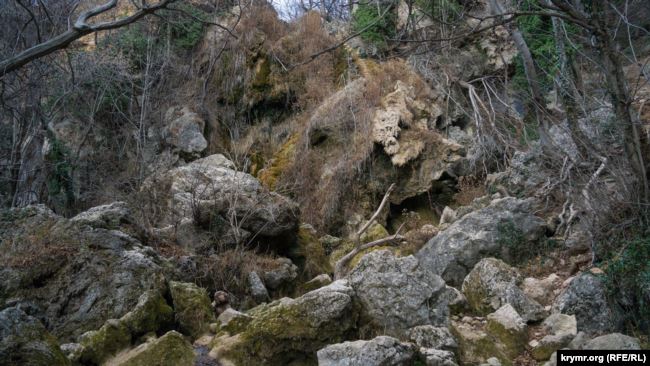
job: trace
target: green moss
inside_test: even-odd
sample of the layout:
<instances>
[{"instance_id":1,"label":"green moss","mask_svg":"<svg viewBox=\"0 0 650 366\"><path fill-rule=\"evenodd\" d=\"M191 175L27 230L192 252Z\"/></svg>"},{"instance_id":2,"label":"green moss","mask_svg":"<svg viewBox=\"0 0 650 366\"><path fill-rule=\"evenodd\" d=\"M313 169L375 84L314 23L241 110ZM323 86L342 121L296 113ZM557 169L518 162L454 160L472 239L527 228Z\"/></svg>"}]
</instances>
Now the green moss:
<instances>
[{"instance_id":1,"label":"green moss","mask_svg":"<svg viewBox=\"0 0 650 366\"><path fill-rule=\"evenodd\" d=\"M272 157L270 166L260 171L258 177L261 183L273 191L276 187L279 179L285 171L287 171L293 162L298 141L300 137L299 134L294 134L288 139Z\"/></svg>"},{"instance_id":2,"label":"green moss","mask_svg":"<svg viewBox=\"0 0 650 366\"><path fill-rule=\"evenodd\" d=\"M168 326L173 323L173 309L167 303L159 291L150 290L144 293L140 298L135 308L121 318L122 322L128 327L131 333L134 338L140 335L150 332L155 332Z\"/></svg>"},{"instance_id":3,"label":"green moss","mask_svg":"<svg viewBox=\"0 0 650 366\"><path fill-rule=\"evenodd\" d=\"M195 356L192 346L185 340L181 334L175 331L170 331L161 337L145 343L126 353L117 357L112 362L112 364L123 366L150 366L154 365L159 366L193 365L195 361Z\"/></svg>"},{"instance_id":4,"label":"green moss","mask_svg":"<svg viewBox=\"0 0 650 366\"><path fill-rule=\"evenodd\" d=\"M210 300L205 289L200 288L194 284L171 281L169 287L174 307L176 320L182 332L190 336L195 339L209 331L209 324L216 321Z\"/></svg>"},{"instance_id":5,"label":"green moss","mask_svg":"<svg viewBox=\"0 0 650 366\"><path fill-rule=\"evenodd\" d=\"M81 355L80 360L85 363L100 364L107 359L121 350L128 347L131 342L131 335L127 326L119 320L111 319L106 322L99 330L86 332L81 336L80 343L84 348Z\"/></svg>"},{"instance_id":6,"label":"green moss","mask_svg":"<svg viewBox=\"0 0 650 366\"><path fill-rule=\"evenodd\" d=\"M329 261L322 244L317 237L316 234L310 226L301 225L298 232L297 245L291 256L294 261L302 270L302 280L308 280L319 274L332 272L332 268Z\"/></svg>"}]
</instances>

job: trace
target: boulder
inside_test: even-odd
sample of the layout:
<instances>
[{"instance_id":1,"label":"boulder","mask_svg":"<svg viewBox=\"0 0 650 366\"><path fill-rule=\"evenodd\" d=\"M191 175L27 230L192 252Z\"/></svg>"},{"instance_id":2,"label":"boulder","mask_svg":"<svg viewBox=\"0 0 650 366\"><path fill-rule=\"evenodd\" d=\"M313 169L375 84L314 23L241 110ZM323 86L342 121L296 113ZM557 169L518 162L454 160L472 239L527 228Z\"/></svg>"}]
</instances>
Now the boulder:
<instances>
[{"instance_id":1,"label":"boulder","mask_svg":"<svg viewBox=\"0 0 650 366\"><path fill-rule=\"evenodd\" d=\"M338 280L329 285L310 292L296 299L285 298L251 309L248 313L252 318L246 326L230 334L224 334L214 339L210 354L223 364L239 365L284 365L293 362L314 362L315 352L328 344L344 341L350 334L356 325L357 316L354 311L352 297L354 291L345 280Z\"/></svg>"},{"instance_id":2,"label":"boulder","mask_svg":"<svg viewBox=\"0 0 650 366\"><path fill-rule=\"evenodd\" d=\"M367 365L398 366L412 365L415 355L413 344L403 343L394 338L386 336L379 336L371 340L359 340L330 345L322 349L317 352L318 362L318 366L344 366Z\"/></svg>"},{"instance_id":3,"label":"boulder","mask_svg":"<svg viewBox=\"0 0 650 366\"><path fill-rule=\"evenodd\" d=\"M270 298L267 290L264 284L257 273L253 271L248 274L248 285L250 294L255 302L259 304L260 303L267 302Z\"/></svg>"},{"instance_id":4,"label":"boulder","mask_svg":"<svg viewBox=\"0 0 650 366\"><path fill-rule=\"evenodd\" d=\"M205 127L205 121L199 115L192 111L187 107L173 107L168 109L165 115L165 126L162 132L162 137L166 143L183 153L190 154L198 154L207 148L208 143L203 135L203 131Z\"/></svg>"},{"instance_id":5,"label":"boulder","mask_svg":"<svg viewBox=\"0 0 650 366\"><path fill-rule=\"evenodd\" d=\"M575 316L555 313L550 315L543 323L543 327L547 335L538 341L536 340L530 342L531 350L531 355L538 361L548 360L552 353L567 346L577 334L577 324Z\"/></svg>"},{"instance_id":6,"label":"boulder","mask_svg":"<svg viewBox=\"0 0 650 366\"><path fill-rule=\"evenodd\" d=\"M246 326L250 323L253 318L246 314L240 312L231 308L229 308L222 312L217 319L219 327L215 333L219 331L225 331L231 334L236 334L244 330Z\"/></svg>"},{"instance_id":7,"label":"boulder","mask_svg":"<svg viewBox=\"0 0 650 366\"><path fill-rule=\"evenodd\" d=\"M166 301L160 291L148 290L141 295L134 309L124 315L121 320L127 327L134 338L150 332L156 332L167 327L173 323L174 319L174 311Z\"/></svg>"},{"instance_id":8,"label":"boulder","mask_svg":"<svg viewBox=\"0 0 650 366\"><path fill-rule=\"evenodd\" d=\"M50 366L70 365L70 361L66 357L60 349L56 339L49 333L38 319L28 315L22 310L16 307L11 307L0 311L0 364L5 365L14 365L37 366L46 365Z\"/></svg>"},{"instance_id":9,"label":"boulder","mask_svg":"<svg viewBox=\"0 0 650 366\"><path fill-rule=\"evenodd\" d=\"M236 171L232 162L219 153L195 161L191 163L148 178L141 189L156 198L154 204L163 203L161 209L164 213L162 220L172 226L184 219L191 219L194 224L209 227L225 241L240 242L252 235L259 239L270 237L289 236L294 234L298 226L297 214L299 209L296 203L276 193L265 190L257 179L247 173ZM229 225L233 218L237 220L237 226Z\"/></svg>"},{"instance_id":10,"label":"boulder","mask_svg":"<svg viewBox=\"0 0 650 366\"><path fill-rule=\"evenodd\" d=\"M495 312L488 315L486 330L497 342L496 346L498 347L502 354L512 359L516 358L525 349L527 336L527 327L526 323L519 315L513 307L509 304L505 304Z\"/></svg>"},{"instance_id":11,"label":"boulder","mask_svg":"<svg viewBox=\"0 0 650 366\"><path fill-rule=\"evenodd\" d=\"M456 358L453 352L435 349L420 348L419 353L421 358L423 358L426 366L459 366L456 362Z\"/></svg>"},{"instance_id":12,"label":"boulder","mask_svg":"<svg viewBox=\"0 0 650 366\"><path fill-rule=\"evenodd\" d=\"M47 321L49 331L63 342L75 341L78 336L87 331L100 328L108 318L118 319L134 308L143 293L149 290L162 291L165 286L163 273L167 263L151 248L144 246L136 239L120 231L75 224L45 209L32 206L8 211L0 216L0 249L3 265L0 269L0 300L12 299L14 303L29 304L33 316Z\"/></svg>"},{"instance_id":13,"label":"boulder","mask_svg":"<svg viewBox=\"0 0 650 366\"><path fill-rule=\"evenodd\" d=\"M618 333L612 333L597 337L585 343L582 349L589 350L641 350L639 339L632 337Z\"/></svg>"},{"instance_id":14,"label":"boulder","mask_svg":"<svg viewBox=\"0 0 650 366\"><path fill-rule=\"evenodd\" d=\"M561 284L561 278L554 273L543 279L538 279L530 277L524 279L522 285L522 289L527 296L541 304L547 304L553 297L553 293Z\"/></svg>"},{"instance_id":15,"label":"boulder","mask_svg":"<svg viewBox=\"0 0 650 366\"><path fill-rule=\"evenodd\" d=\"M290 283L297 278L298 274L298 267L288 258L279 258L275 261L278 263L278 267L270 271L264 272L262 277L264 284L268 289L272 290L276 290L280 288L285 285Z\"/></svg>"},{"instance_id":16,"label":"boulder","mask_svg":"<svg viewBox=\"0 0 650 366\"><path fill-rule=\"evenodd\" d=\"M486 361L489 357L499 356L500 359L508 359L505 355L500 356L500 351L497 347L496 342L485 330L485 323L479 320L473 321L452 321L450 328L458 344L458 355L460 364L479 364Z\"/></svg>"},{"instance_id":17,"label":"boulder","mask_svg":"<svg viewBox=\"0 0 650 366\"><path fill-rule=\"evenodd\" d=\"M476 265L463 281L462 290L466 297L469 305L477 314L484 315L496 310L509 303L526 322L537 321L545 318L546 312L540 304L526 296L518 286L521 280L519 273L503 261L493 258L485 258L476 264Z\"/></svg>"},{"instance_id":18,"label":"boulder","mask_svg":"<svg viewBox=\"0 0 650 366\"><path fill-rule=\"evenodd\" d=\"M213 309L212 309L210 300L205 289L200 288L194 284L170 281L169 286L171 296L174 308L176 320L179 325L182 332L195 339L209 331L209 324L216 321Z\"/></svg>"},{"instance_id":19,"label":"boulder","mask_svg":"<svg viewBox=\"0 0 650 366\"><path fill-rule=\"evenodd\" d=\"M305 283L299 288L303 292L308 292L319 288L325 286L329 285L332 281L331 277L327 274L322 274L317 276Z\"/></svg>"},{"instance_id":20,"label":"boulder","mask_svg":"<svg viewBox=\"0 0 650 366\"><path fill-rule=\"evenodd\" d=\"M504 237L503 227L512 227L521 239L527 241L535 241L541 238L545 232L545 221L531 213L531 200L519 200L513 196L494 200L486 207L470 213L455 221L447 228L431 239L416 255L422 265L442 277L451 286L459 286L467 274L479 260L487 256L498 256L508 259L519 253L512 253L508 245L503 245L510 238Z\"/></svg>"},{"instance_id":21,"label":"boulder","mask_svg":"<svg viewBox=\"0 0 650 366\"><path fill-rule=\"evenodd\" d=\"M403 257L397 257L387 250L378 250L364 256L359 263L347 276L356 293L356 297L360 303L362 316L368 321L370 327L374 327L390 334L400 334L410 328L420 325L444 325L448 324L449 311L446 299L442 296L446 289L442 279L419 264L417 259L413 256Z\"/></svg>"},{"instance_id":22,"label":"boulder","mask_svg":"<svg viewBox=\"0 0 650 366\"><path fill-rule=\"evenodd\" d=\"M458 347L457 343L449 329L445 327L435 327L431 325L425 325L421 326L413 327L406 332L407 339L421 348L443 350L455 352Z\"/></svg>"},{"instance_id":23,"label":"boulder","mask_svg":"<svg viewBox=\"0 0 650 366\"><path fill-rule=\"evenodd\" d=\"M151 338L146 342L132 349L122 353L109 360L107 364L113 366L148 366L152 365L161 366L193 365L196 357L190 343L179 333L175 331L171 331L158 338Z\"/></svg>"},{"instance_id":24,"label":"boulder","mask_svg":"<svg viewBox=\"0 0 650 366\"><path fill-rule=\"evenodd\" d=\"M76 215L70 221L98 228L114 229L119 227L121 224L134 222L131 216L131 211L125 202L118 201L110 204L103 205L94 207Z\"/></svg>"},{"instance_id":25,"label":"boulder","mask_svg":"<svg viewBox=\"0 0 650 366\"><path fill-rule=\"evenodd\" d=\"M555 300L552 307L552 311L570 315L575 315L578 329L590 333L598 333L609 332L621 329L621 316L614 311L607 300L605 286L598 276L588 273L581 273L574 278Z\"/></svg>"},{"instance_id":26,"label":"boulder","mask_svg":"<svg viewBox=\"0 0 650 366\"><path fill-rule=\"evenodd\" d=\"M100 329L87 332L80 336L79 342L83 348L81 352L80 359L81 363L87 363L99 365L120 351L129 347L132 339L128 328L124 323L117 319L109 319Z\"/></svg>"}]
</instances>

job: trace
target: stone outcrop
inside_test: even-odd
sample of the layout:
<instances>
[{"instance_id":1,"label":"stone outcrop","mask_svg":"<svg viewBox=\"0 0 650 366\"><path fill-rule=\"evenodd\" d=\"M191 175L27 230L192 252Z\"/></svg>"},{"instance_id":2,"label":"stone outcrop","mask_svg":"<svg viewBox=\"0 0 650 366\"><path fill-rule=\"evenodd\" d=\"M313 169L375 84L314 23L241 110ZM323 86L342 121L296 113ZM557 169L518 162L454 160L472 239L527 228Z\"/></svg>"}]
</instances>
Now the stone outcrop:
<instances>
[{"instance_id":1,"label":"stone outcrop","mask_svg":"<svg viewBox=\"0 0 650 366\"><path fill-rule=\"evenodd\" d=\"M210 324L216 321L209 297L204 289L200 288L194 284L171 281L169 285L170 292L174 307L176 320L180 327L181 331L194 339L207 332Z\"/></svg>"},{"instance_id":2,"label":"stone outcrop","mask_svg":"<svg viewBox=\"0 0 650 366\"><path fill-rule=\"evenodd\" d=\"M107 364L113 366L148 366L152 365L163 366L193 365L196 357L190 343L179 333L175 331L171 331L158 338L150 338L144 343L132 349L122 353L109 360Z\"/></svg>"},{"instance_id":3,"label":"stone outcrop","mask_svg":"<svg viewBox=\"0 0 650 366\"><path fill-rule=\"evenodd\" d=\"M449 284L453 286L459 286L467 274L481 258L489 256L499 256L507 259L514 255L505 244L504 229L509 228L517 231L518 236L527 241L533 242L540 239L545 234L545 224L543 220L531 213L531 201L518 199L513 197L507 197L492 201L488 206L468 214L456 221L429 241L416 255L420 261L421 265L438 274Z\"/></svg>"},{"instance_id":4,"label":"stone outcrop","mask_svg":"<svg viewBox=\"0 0 650 366\"><path fill-rule=\"evenodd\" d=\"M199 154L207 148L208 144L203 134L205 127L205 121L196 113L192 111L187 107L170 107L165 114L165 126L162 132L162 136L165 143L185 154L194 155Z\"/></svg>"},{"instance_id":5,"label":"stone outcrop","mask_svg":"<svg viewBox=\"0 0 650 366\"><path fill-rule=\"evenodd\" d=\"M406 343L402 343L397 339L386 336L380 336L371 340L367 340L350 341L342 343L330 345L318 351L317 355L319 366L343 366L366 365L401 366L411 365L414 360L415 354L413 345Z\"/></svg>"},{"instance_id":6,"label":"stone outcrop","mask_svg":"<svg viewBox=\"0 0 650 366\"><path fill-rule=\"evenodd\" d=\"M443 325L448 324L448 307L447 302L443 294L446 289L444 282L441 278L420 265L415 257L411 256L399 258L394 256L389 250L378 250L364 256L359 263L347 276L360 304L362 317L366 320L368 325L389 334L401 334L409 328L420 325Z\"/></svg>"}]
</instances>

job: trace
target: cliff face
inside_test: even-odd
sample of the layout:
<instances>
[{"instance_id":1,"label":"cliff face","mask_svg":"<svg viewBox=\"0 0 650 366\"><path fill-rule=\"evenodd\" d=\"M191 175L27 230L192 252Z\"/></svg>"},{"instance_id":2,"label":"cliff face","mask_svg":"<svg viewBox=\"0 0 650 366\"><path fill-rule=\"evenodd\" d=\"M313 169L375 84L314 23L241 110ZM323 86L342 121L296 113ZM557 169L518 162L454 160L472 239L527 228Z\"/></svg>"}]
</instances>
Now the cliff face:
<instances>
[{"instance_id":1,"label":"cliff face","mask_svg":"<svg viewBox=\"0 0 650 366\"><path fill-rule=\"evenodd\" d=\"M363 365L552 364L556 349L636 349L647 343L649 288L645 282L630 284L638 273L648 273L648 241L630 228L631 197L637 197L629 163L621 157L623 136L615 126L614 108L597 93L598 78L585 72L584 110L574 125L556 90L548 89L544 107L529 101L519 54L508 24L494 24L488 2L451 2L443 8L380 1L389 17L379 25L365 23L362 3L347 20L311 11L285 22L269 4L228 5L217 11L202 3L185 9L209 23L153 20L104 37L96 48L82 50L69 61L84 81L68 91L65 78L48 78L47 123L22 130L20 163L2 174L15 180L2 194L9 206L0 215L0 364L37 365ZM646 67L634 63L625 69L629 83L648 73ZM587 136L596 160L583 159L585 144L574 137ZM642 122L648 117L644 100L633 101ZM544 141L536 117L551 125ZM623 229L598 230L614 219ZM623 248L606 239L607 234L625 241ZM2 114L3 128L18 117ZM648 89L639 83L638 94L645 98ZM491 31L475 33L486 21ZM443 15L449 22L444 26L434 21ZM380 43L375 36L378 31L387 32Z\"/></svg>"}]
</instances>

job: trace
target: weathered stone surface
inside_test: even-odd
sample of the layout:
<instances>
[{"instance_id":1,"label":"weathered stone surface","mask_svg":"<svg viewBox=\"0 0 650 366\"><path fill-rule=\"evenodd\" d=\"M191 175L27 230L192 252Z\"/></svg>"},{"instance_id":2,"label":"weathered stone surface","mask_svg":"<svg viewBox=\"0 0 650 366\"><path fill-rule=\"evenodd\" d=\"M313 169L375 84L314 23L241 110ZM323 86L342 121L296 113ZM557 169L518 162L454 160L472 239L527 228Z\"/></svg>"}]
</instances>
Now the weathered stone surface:
<instances>
[{"instance_id":1,"label":"weathered stone surface","mask_svg":"<svg viewBox=\"0 0 650 366\"><path fill-rule=\"evenodd\" d=\"M495 312L488 315L486 330L497 342L496 346L502 351L502 353L511 359L513 359L523 351L526 345L527 331L526 323L519 315L513 307L509 304L505 304Z\"/></svg>"},{"instance_id":2,"label":"weathered stone surface","mask_svg":"<svg viewBox=\"0 0 650 366\"><path fill-rule=\"evenodd\" d=\"M322 349L317 352L318 362L318 366L344 366L367 365L398 366L402 366L411 365L415 357L414 347L410 344L401 342L394 338L386 336L380 336L366 342L365 340L351 341L330 345Z\"/></svg>"},{"instance_id":3,"label":"weathered stone surface","mask_svg":"<svg viewBox=\"0 0 650 366\"><path fill-rule=\"evenodd\" d=\"M423 348L443 350L455 352L458 347L457 343L449 329L445 327L435 327L431 325L415 326L408 330L406 335L409 341L415 343L418 347Z\"/></svg>"},{"instance_id":4,"label":"weathered stone surface","mask_svg":"<svg viewBox=\"0 0 650 366\"><path fill-rule=\"evenodd\" d=\"M11 307L0 311L0 364L7 365L44 366L44 365L53 366L69 365L70 362L61 350L55 338L49 334L43 325L38 319L28 315L23 311L16 307Z\"/></svg>"},{"instance_id":5,"label":"weathered stone surface","mask_svg":"<svg viewBox=\"0 0 650 366\"><path fill-rule=\"evenodd\" d=\"M267 302L270 298L267 290L259 276L255 271L251 271L248 276L248 283L250 294L253 298L255 302L260 303Z\"/></svg>"},{"instance_id":6,"label":"weathered stone surface","mask_svg":"<svg viewBox=\"0 0 650 366\"><path fill-rule=\"evenodd\" d=\"M125 202L118 201L108 204L94 207L77 215L70 219L73 222L89 225L93 227L100 228L113 229L118 228L120 224L132 222L131 211Z\"/></svg>"},{"instance_id":7,"label":"weathered stone surface","mask_svg":"<svg viewBox=\"0 0 650 366\"><path fill-rule=\"evenodd\" d=\"M621 328L620 320L620 316L613 311L607 300L604 284L598 277L588 273L582 273L577 275L555 300L553 304L553 312L557 312L570 315L575 315L578 329L582 331L594 333L599 333L618 330Z\"/></svg>"},{"instance_id":8,"label":"weathered stone surface","mask_svg":"<svg viewBox=\"0 0 650 366\"><path fill-rule=\"evenodd\" d=\"M362 315L372 326L385 332L399 334L411 327L430 324L435 325L447 325L449 312L446 300L442 295L445 290L444 281L439 277L420 265L415 257L411 256L400 258L393 255L389 250L378 250L364 256L356 267L347 276L355 292L362 309Z\"/></svg>"},{"instance_id":9,"label":"weathered stone surface","mask_svg":"<svg viewBox=\"0 0 650 366\"><path fill-rule=\"evenodd\" d=\"M194 339L206 333L209 329L209 324L216 321L210 300L205 290L191 283L186 283L170 281L169 286L170 292L173 302L176 320L178 323L182 332L190 336Z\"/></svg>"},{"instance_id":10,"label":"weathered stone surface","mask_svg":"<svg viewBox=\"0 0 650 366\"><path fill-rule=\"evenodd\" d=\"M298 267L288 258L278 258L276 262L279 264L277 268L273 270L264 272L262 277L264 284L268 289L273 290L278 289L284 285L290 283L297 278L298 274Z\"/></svg>"},{"instance_id":11,"label":"weathered stone surface","mask_svg":"<svg viewBox=\"0 0 650 366\"><path fill-rule=\"evenodd\" d=\"M216 331L222 330L226 331L231 334L235 334L239 333L244 330L246 326L250 323L253 318L249 315L242 313L231 308L229 308L222 312L217 319L220 328Z\"/></svg>"},{"instance_id":12,"label":"weathered stone surface","mask_svg":"<svg viewBox=\"0 0 650 366\"><path fill-rule=\"evenodd\" d=\"M353 309L352 298L354 291L345 280L338 280L329 285L310 292L296 299L286 298L256 307L247 313L253 318L239 333L225 335L215 339L210 354L224 364L241 365L284 365L293 362L314 362L315 352L328 344L344 341L356 324L356 315Z\"/></svg>"},{"instance_id":13,"label":"weathered stone surface","mask_svg":"<svg viewBox=\"0 0 650 366\"><path fill-rule=\"evenodd\" d=\"M153 365L160 366L169 366L190 365L194 365L195 356L191 344L183 338L181 334L175 331L171 331L158 338L154 338L132 349L122 353L109 360L106 364L108 366L149 366Z\"/></svg>"},{"instance_id":14,"label":"weathered stone surface","mask_svg":"<svg viewBox=\"0 0 650 366\"><path fill-rule=\"evenodd\" d=\"M524 279L522 285L522 289L527 296L541 304L547 304L553 297L553 292L561 283L561 279L554 273L543 279L538 279L530 277Z\"/></svg>"},{"instance_id":15,"label":"weathered stone surface","mask_svg":"<svg viewBox=\"0 0 650 366\"><path fill-rule=\"evenodd\" d=\"M639 341L637 338L632 337L618 333L611 333L598 337L586 342L582 349L589 350L637 350L641 349Z\"/></svg>"},{"instance_id":16,"label":"weathered stone surface","mask_svg":"<svg viewBox=\"0 0 650 366\"><path fill-rule=\"evenodd\" d=\"M505 304L510 304L521 316L526 322L542 320L547 313L540 304L526 296L517 286L521 279L519 273L512 267L500 260L493 258L486 258L477 263L475 267L463 281L462 290L466 297L471 308L479 314L484 315L498 309Z\"/></svg>"},{"instance_id":17,"label":"weathered stone surface","mask_svg":"<svg viewBox=\"0 0 650 366\"><path fill-rule=\"evenodd\" d=\"M479 364L491 357L499 355L499 351L496 346L495 340L487 334L482 324L473 324L461 321L452 321L451 330L458 343L458 353L460 364Z\"/></svg>"},{"instance_id":18,"label":"weathered stone surface","mask_svg":"<svg viewBox=\"0 0 650 366\"><path fill-rule=\"evenodd\" d=\"M0 298L4 301L10 298L16 303L29 305L33 316L47 320L48 330L63 342L75 341L78 336L87 331L100 328L106 320L119 318L134 308L143 292L151 289L160 290L164 288L163 269L165 262L152 248L144 246L137 240L120 231L75 224L53 213L45 208L29 207L4 212L0 219L0 250L4 263L0 268Z\"/></svg>"},{"instance_id":19,"label":"weathered stone surface","mask_svg":"<svg viewBox=\"0 0 650 366\"><path fill-rule=\"evenodd\" d=\"M81 363L101 364L109 358L130 345L131 341L131 335L126 325L118 319L110 319L100 329L87 332L80 336L79 342L83 347L80 357Z\"/></svg>"},{"instance_id":20,"label":"weathered stone surface","mask_svg":"<svg viewBox=\"0 0 650 366\"><path fill-rule=\"evenodd\" d=\"M301 286L301 290L304 292L308 292L319 288L325 286L329 285L332 281L331 277L327 274L322 274L315 277Z\"/></svg>"},{"instance_id":21,"label":"weathered stone surface","mask_svg":"<svg viewBox=\"0 0 650 366\"><path fill-rule=\"evenodd\" d=\"M219 222L223 224L216 234L221 234L222 240L239 241L254 233L258 237L274 237L294 233L298 226L297 214L299 209L294 202L278 194L264 189L256 178L247 173L236 171L233 163L220 154L216 154L195 161L191 163L148 178L144 183L142 190L159 199L162 204L162 209L165 213L164 222L174 224L185 218L193 220L194 224L201 224ZM239 224L234 229L229 223L233 215Z\"/></svg>"},{"instance_id":22,"label":"weathered stone surface","mask_svg":"<svg viewBox=\"0 0 650 366\"><path fill-rule=\"evenodd\" d=\"M205 121L187 107L173 107L168 109L165 115L165 121L166 125L162 132L162 136L166 143L184 153L193 154L198 154L207 148L208 143L203 135L203 131L205 127Z\"/></svg>"},{"instance_id":23,"label":"weathered stone surface","mask_svg":"<svg viewBox=\"0 0 650 366\"><path fill-rule=\"evenodd\" d=\"M160 291L153 290L149 290L141 295L134 309L124 315L121 320L127 327L134 338L150 332L155 332L172 324L174 319L174 311L162 295Z\"/></svg>"},{"instance_id":24,"label":"weathered stone surface","mask_svg":"<svg viewBox=\"0 0 650 366\"><path fill-rule=\"evenodd\" d=\"M498 256L508 259L515 253L509 253L509 247L500 245L504 239L502 229L507 225L515 229L525 240L532 241L540 239L545 234L545 222L531 213L530 207L531 201L519 199L512 197L493 200L489 206L466 215L456 221L429 241L416 255L420 261L421 265L438 274L451 286L459 286L467 274L480 259L489 256Z\"/></svg>"},{"instance_id":25,"label":"weathered stone surface","mask_svg":"<svg viewBox=\"0 0 650 366\"><path fill-rule=\"evenodd\" d=\"M453 352L435 349L420 348L419 352L421 356L424 360L426 366L457 366L455 356Z\"/></svg>"}]
</instances>

